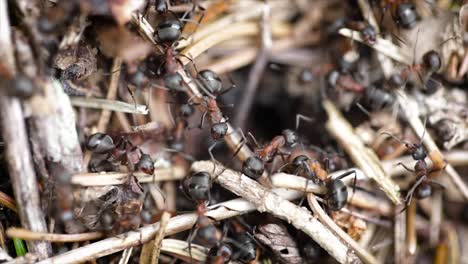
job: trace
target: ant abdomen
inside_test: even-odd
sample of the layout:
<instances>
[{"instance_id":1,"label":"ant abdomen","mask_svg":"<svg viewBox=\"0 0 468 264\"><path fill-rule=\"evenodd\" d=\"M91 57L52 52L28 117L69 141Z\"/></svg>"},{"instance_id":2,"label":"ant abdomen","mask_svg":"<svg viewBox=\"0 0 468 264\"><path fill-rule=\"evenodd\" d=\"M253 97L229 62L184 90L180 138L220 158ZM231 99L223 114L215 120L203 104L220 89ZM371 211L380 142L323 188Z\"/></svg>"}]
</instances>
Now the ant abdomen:
<instances>
[{"instance_id":1,"label":"ant abdomen","mask_svg":"<svg viewBox=\"0 0 468 264\"><path fill-rule=\"evenodd\" d=\"M218 75L214 72L208 69L207 70L203 70L199 72L197 78L201 83L210 93L215 94L219 94L221 91L223 87L222 86L222 82Z\"/></svg>"},{"instance_id":2,"label":"ant abdomen","mask_svg":"<svg viewBox=\"0 0 468 264\"><path fill-rule=\"evenodd\" d=\"M262 175L264 171L264 162L260 158L255 156L251 156L244 161L242 167L242 173L251 178L255 180L260 178Z\"/></svg>"},{"instance_id":3,"label":"ant abdomen","mask_svg":"<svg viewBox=\"0 0 468 264\"><path fill-rule=\"evenodd\" d=\"M416 188L414 196L418 199L418 200L426 198L431 196L432 192L432 187L430 184L426 183L422 183Z\"/></svg>"},{"instance_id":4,"label":"ant abdomen","mask_svg":"<svg viewBox=\"0 0 468 264\"><path fill-rule=\"evenodd\" d=\"M163 21L158 25L156 30L155 33L155 40L159 42L166 43L170 43L175 41L178 40L181 35L181 30L182 26L180 22L177 20L173 19L169 19L164 21Z\"/></svg>"},{"instance_id":5,"label":"ant abdomen","mask_svg":"<svg viewBox=\"0 0 468 264\"><path fill-rule=\"evenodd\" d=\"M348 192L347 187L344 183L344 182L338 179L334 180L328 181L326 185L327 191L327 204L330 209L334 211L338 211L341 209L346 205L348 197Z\"/></svg>"},{"instance_id":6,"label":"ant abdomen","mask_svg":"<svg viewBox=\"0 0 468 264\"><path fill-rule=\"evenodd\" d=\"M88 137L88 139L86 143L86 148L89 150L99 154L106 153L114 149L115 147L113 139L109 135L102 133L96 133Z\"/></svg>"}]
</instances>

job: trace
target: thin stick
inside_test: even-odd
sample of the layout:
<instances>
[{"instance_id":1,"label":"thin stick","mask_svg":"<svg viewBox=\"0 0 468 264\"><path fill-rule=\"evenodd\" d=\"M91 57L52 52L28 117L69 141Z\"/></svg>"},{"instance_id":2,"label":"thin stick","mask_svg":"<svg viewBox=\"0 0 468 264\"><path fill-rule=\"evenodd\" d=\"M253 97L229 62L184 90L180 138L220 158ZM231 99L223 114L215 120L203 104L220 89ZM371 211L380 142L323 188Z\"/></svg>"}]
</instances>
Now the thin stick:
<instances>
[{"instance_id":1,"label":"thin stick","mask_svg":"<svg viewBox=\"0 0 468 264\"><path fill-rule=\"evenodd\" d=\"M83 97L70 97L71 102L73 106L89 108L101 109L103 110L119 112L137 114L141 114L145 115L148 114L148 108L144 105L137 105L131 104L121 101L112 100L95 98Z\"/></svg>"},{"instance_id":2,"label":"thin stick","mask_svg":"<svg viewBox=\"0 0 468 264\"><path fill-rule=\"evenodd\" d=\"M211 63L205 67L210 69L219 74L233 71L249 64L253 62L257 56L258 51L259 52L260 48L256 47L247 47L234 52L231 54L224 57L223 58ZM272 56L279 54L283 51L293 48L304 46L311 44L317 43L320 38L320 34L310 34L309 36L303 39L294 39L289 36L285 38L278 40L273 43L272 50Z\"/></svg>"},{"instance_id":3,"label":"thin stick","mask_svg":"<svg viewBox=\"0 0 468 264\"><path fill-rule=\"evenodd\" d=\"M108 173L84 173L73 175L71 180L72 184L83 186L98 186L117 185L122 184L127 181L129 173L110 172ZM169 168L156 168L154 175L148 175L139 171L134 173L140 183L144 183L156 181L162 181L179 180L186 176L186 169L180 166L176 166Z\"/></svg>"},{"instance_id":4,"label":"thin stick","mask_svg":"<svg viewBox=\"0 0 468 264\"><path fill-rule=\"evenodd\" d=\"M178 258L183 260L188 263L193 260L198 261L204 264L206 260L206 256L205 252L208 252L208 249L197 244L191 243L191 252L189 252L188 247L189 249L188 242L174 239L163 239L161 246L161 251L173 255Z\"/></svg>"},{"instance_id":5,"label":"thin stick","mask_svg":"<svg viewBox=\"0 0 468 264\"><path fill-rule=\"evenodd\" d=\"M255 62L250 71L248 76L247 85L244 90L242 97L240 97L238 110L234 120L234 124L242 129L245 129L247 118L250 112L258 86L270 56L272 44L271 21L271 9L268 3L265 2L262 13L262 17L260 25L261 29L261 46Z\"/></svg>"},{"instance_id":6,"label":"thin stick","mask_svg":"<svg viewBox=\"0 0 468 264\"><path fill-rule=\"evenodd\" d=\"M339 227L336 224L323 210L316 199L314 194L308 194L307 197L310 206L315 215L319 218L321 222L331 230L335 234L342 239L345 243L349 245L351 249L356 251L357 254L364 263L378 263L378 261L368 252Z\"/></svg>"},{"instance_id":7,"label":"thin stick","mask_svg":"<svg viewBox=\"0 0 468 264\"><path fill-rule=\"evenodd\" d=\"M377 156L372 150L366 147L355 133L352 127L346 119L341 114L338 109L334 106L332 102L325 100L323 103L324 108L328 114L329 118L326 124L326 128L350 156L353 161L364 173L366 175L370 177L376 181L393 203L400 204L401 200L399 190L399 186L391 180L383 169Z\"/></svg>"},{"instance_id":8,"label":"thin stick","mask_svg":"<svg viewBox=\"0 0 468 264\"><path fill-rule=\"evenodd\" d=\"M406 245L406 221L405 223L406 216L406 212L408 211L401 212L401 208L402 207L398 206L394 209L395 214L394 227L394 236L393 234L394 240L394 253L395 263L405 263L407 246Z\"/></svg>"},{"instance_id":9,"label":"thin stick","mask_svg":"<svg viewBox=\"0 0 468 264\"><path fill-rule=\"evenodd\" d=\"M7 229L6 232L7 236L14 237L25 240L41 240L53 242L67 243L70 242L79 242L99 239L103 237L103 234L100 232L95 232L76 234L60 234L40 232L35 232L27 229L21 228L12 227Z\"/></svg>"},{"instance_id":10,"label":"thin stick","mask_svg":"<svg viewBox=\"0 0 468 264\"><path fill-rule=\"evenodd\" d=\"M151 259L151 263L158 263L160 253L162 244L161 243L164 237L166 228L169 220L171 217L170 212L169 214L166 210L162 215L160 221L160 227L158 231L154 240L153 252L152 253Z\"/></svg>"},{"instance_id":11,"label":"thin stick","mask_svg":"<svg viewBox=\"0 0 468 264\"><path fill-rule=\"evenodd\" d=\"M127 264L130 258L133 251L133 247L132 247L125 249L122 254L120 261L119 259L119 264Z\"/></svg>"},{"instance_id":12,"label":"thin stick","mask_svg":"<svg viewBox=\"0 0 468 264\"><path fill-rule=\"evenodd\" d=\"M8 97L5 93L4 81L0 81L0 125L3 139L5 143L5 155L8 166L13 189L22 226L35 231L43 232L47 231L44 215L40 207L39 194L37 186L36 176L34 171L30 149L21 103L18 98ZM2 47L0 53L0 73L1 79L11 78L16 72L14 57L14 49L12 45L8 9L6 0L0 0L0 46ZM49 257L52 253L52 249L50 243L44 241L28 242L29 251L37 254L42 258Z\"/></svg>"},{"instance_id":13,"label":"thin stick","mask_svg":"<svg viewBox=\"0 0 468 264\"><path fill-rule=\"evenodd\" d=\"M0 203L3 207L4 206L17 213L17 207L15 202L13 198L12 198L6 194L4 192L0 191Z\"/></svg>"},{"instance_id":14,"label":"thin stick","mask_svg":"<svg viewBox=\"0 0 468 264\"><path fill-rule=\"evenodd\" d=\"M120 71L122 63L122 60L119 58L114 58L113 66L112 67L111 71L112 73L110 82L108 90L106 97L107 100L113 100L116 98L117 94L117 90L120 77ZM99 119L97 127L97 131L100 132L105 133L112 113L110 110L103 110Z\"/></svg>"},{"instance_id":15,"label":"thin stick","mask_svg":"<svg viewBox=\"0 0 468 264\"><path fill-rule=\"evenodd\" d=\"M409 55L401 50L398 46L394 45L391 41L384 39L380 37L376 37L376 41L374 45L370 45L361 38L360 33L361 32L355 31L347 28L343 28L339 30L339 34L350 38L358 41L369 46L379 52L399 62L404 64L411 65L412 61Z\"/></svg>"}]
</instances>

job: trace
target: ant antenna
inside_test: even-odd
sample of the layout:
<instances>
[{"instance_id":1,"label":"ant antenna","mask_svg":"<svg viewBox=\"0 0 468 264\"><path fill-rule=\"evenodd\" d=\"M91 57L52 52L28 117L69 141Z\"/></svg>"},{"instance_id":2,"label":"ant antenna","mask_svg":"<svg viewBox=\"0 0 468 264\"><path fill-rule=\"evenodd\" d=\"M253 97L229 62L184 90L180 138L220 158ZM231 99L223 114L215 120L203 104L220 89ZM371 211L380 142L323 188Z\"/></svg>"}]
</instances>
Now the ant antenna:
<instances>
[{"instance_id":1,"label":"ant antenna","mask_svg":"<svg viewBox=\"0 0 468 264\"><path fill-rule=\"evenodd\" d=\"M411 143L404 141L393 135L387 132L383 132L380 134L383 134L391 137L396 140L402 144L406 145L407 146L413 145Z\"/></svg>"},{"instance_id":2,"label":"ant antenna","mask_svg":"<svg viewBox=\"0 0 468 264\"><path fill-rule=\"evenodd\" d=\"M249 136L254 142L257 147L257 148L261 148L261 147L258 143L253 134L249 131L248 134Z\"/></svg>"},{"instance_id":3,"label":"ant antenna","mask_svg":"<svg viewBox=\"0 0 468 264\"><path fill-rule=\"evenodd\" d=\"M427 119L427 115L424 120L423 126L424 126L423 134L422 135L420 139L419 145L421 145L423 141L424 136L425 136L426 131Z\"/></svg>"},{"instance_id":4,"label":"ant antenna","mask_svg":"<svg viewBox=\"0 0 468 264\"><path fill-rule=\"evenodd\" d=\"M300 123L301 120L303 120L307 122L311 122L315 120L314 118L311 118L301 114L296 114L296 131L298 130Z\"/></svg>"},{"instance_id":5,"label":"ant antenna","mask_svg":"<svg viewBox=\"0 0 468 264\"><path fill-rule=\"evenodd\" d=\"M413 60L412 65L413 67L416 63L416 54L417 44L419 37L420 28L418 26L418 30L417 30L415 43L413 49Z\"/></svg>"}]
</instances>

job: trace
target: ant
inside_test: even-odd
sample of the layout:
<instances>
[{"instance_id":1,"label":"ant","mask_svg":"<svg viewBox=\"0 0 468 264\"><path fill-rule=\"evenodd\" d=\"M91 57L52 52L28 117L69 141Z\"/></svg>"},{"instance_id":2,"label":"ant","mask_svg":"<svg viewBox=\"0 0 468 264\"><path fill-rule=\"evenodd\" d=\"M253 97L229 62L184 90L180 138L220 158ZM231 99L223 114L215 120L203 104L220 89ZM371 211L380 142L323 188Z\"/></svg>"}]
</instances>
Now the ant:
<instances>
[{"instance_id":1,"label":"ant","mask_svg":"<svg viewBox=\"0 0 468 264\"><path fill-rule=\"evenodd\" d=\"M332 70L328 75L327 80L329 85L334 88L338 90L352 91L353 92L359 93L365 90L364 86L359 83L350 76L346 74L343 74L336 70Z\"/></svg>"},{"instance_id":2,"label":"ant","mask_svg":"<svg viewBox=\"0 0 468 264\"><path fill-rule=\"evenodd\" d=\"M344 173L340 175L335 178L330 178L327 172L321 165L318 161L312 160L305 155L300 155L295 157L292 163L296 169L297 172L301 171L305 171L308 179L318 179L322 182L324 182L327 190L325 196L326 203L329 208L334 211L338 211L343 208L346 204L348 200L348 192L347 188L342 179L354 173L353 193L354 193L356 182L356 171L352 170Z\"/></svg>"},{"instance_id":3,"label":"ant","mask_svg":"<svg viewBox=\"0 0 468 264\"><path fill-rule=\"evenodd\" d=\"M412 157L416 162L413 169L409 168L404 164L400 162L397 164L404 167L407 171L415 173L417 179L413 185L408 192L405 198L405 206L402 211L404 211L410 204L414 195L416 199L423 199L431 196L432 192L432 186L435 185L445 190L445 186L438 182L428 178L428 176L431 171L429 171L425 159L427 156L427 152L422 143L425 131L424 132L419 143L414 143L406 142L398 138L391 134L386 132L382 133L389 136L393 138L402 144L404 144L410 153Z\"/></svg>"},{"instance_id":4,"label":"ant","mask_svg":"<svg viewBox=\"0 0 468 264\"><path fill-rule=\"evenodd\" d=\"M206 207L212 197L210 192L212 183L210 173L202 171L191 174L191 175L183 180L182 185L182 190L185 195L196 204L196 210L198 217L195 226L197 230L189 235L189 251L191 256L191 241L197 236L204 245L214 246L220 239L219 233L213 222L209 217L205 215L206 211Z\"/></svg>"},{"instance_id":5,"label":"ant","mask_svg":"<svg viewBox=\"0 0 468 264\"><path fill-rule=\"evenodd\" d=\"M362 39L367 43L371 45L375 44L378 35L374 27L367 22L357 21L350 21L345 23L345 25L351 29L355 30L360 32Z\"/></svg>"},{"instance_id":6,"label":"ant","mask_svg":"<svg viewBox=\"0 0 468 264\"><path fill-rule=\"evenodd\" d=\"M223 233L223 237L220 242L210 249L208 255L208 259L207 263L214 264L223 263L227 263L230 261L239 261L242 263L249 263L257 258L257 245L255 239L245 230L241 231L236 228L233 235L234 238L226 238L225 235L228 231L226 228ZM234 247L236 250L232 251Z\"/></svg>"},{"instance_id":7,"label":"ant","mask_svg":"<svg viewBox=\"0 0 468 264\"><path fill-rule=\"evenodd\" d=\"M199 72L198 73L196 79L199 83L203 91L205 91L206 95L216 97L218 97L230 91L232 89L237 87L231 79L231 86L223 90L223 84L221 79L214 71L207 69Z\"/></svg>"},{"instance_id":8,"label":"ant","mask_svg":"<svg viewBox=\"0 0 468 264\"><path fill-rule=\"evenodd\" d=\"M405 1L401 0L385 0L386 4L383 8L382 16L379 24L382 24L385 14L385 12L389 9L394 22L399 26L403 27L405 29L411 29L415 27L418 20L418 15L415 6L410 2Z\"/></svg>"},{"instance_id":9,"label":"ant","mask_svg":"<svg viewBox=\"0 0 468 264\"><path fill-rule=\"evenodd\" d=\"M135 167L149 175L154 175L154 163L150 156L142 151L141 149L134 145L124 136L120 136L120 137L115 145L114 140L110 135L102 133L95 133L89 137L86 143L87 149L98 154L107 154L105 161L112 163L119 163L123 165L128 165L132 171Z\"/></svg>"},{"instance_id":10,"label":"ant","mask_svg":"<svg viewBox=\"0 0 468 264\"><path fill-rule=\"evenodd\" d=\"M269 143L262 147L260 147L252 135L249 133L253 139L259 149L256 150L256 155L248 157L242 164L242 173L249 177L253 179L258 179L263 175L265 163L270 163L277 154L283 155L284 153L280 152L280 148L285 147L294 147L298 142L298 136L296 132L289 129L283 130L281 135L274 137Z\"/></svg>"}]
</instances>

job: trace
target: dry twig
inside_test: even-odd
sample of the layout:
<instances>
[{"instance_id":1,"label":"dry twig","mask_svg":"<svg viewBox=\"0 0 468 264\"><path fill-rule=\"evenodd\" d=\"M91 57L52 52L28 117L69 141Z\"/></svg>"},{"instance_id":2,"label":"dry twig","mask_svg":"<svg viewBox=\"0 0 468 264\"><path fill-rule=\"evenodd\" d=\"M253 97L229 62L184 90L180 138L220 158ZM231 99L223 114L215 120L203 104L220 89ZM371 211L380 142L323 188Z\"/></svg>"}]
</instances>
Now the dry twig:
<instances>
[{"instance_id":1,"label":"dry twig","mask_svg":"<svg viewBox=\"0 0 468 264\"><path fill-rule=\"evenodd\" d=\"M100 232L94 232L78 234L61 234L49 233L35 232L22 228L16 228L15 227L7 229L6 233L9 237L13 237L25 240L40 240L60 243L77 242L95 240L103 237L103 234Z\"/></svg>"}]
</instances>

